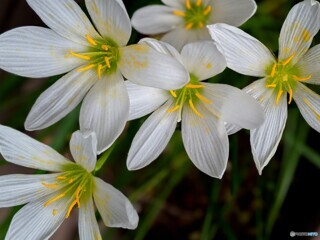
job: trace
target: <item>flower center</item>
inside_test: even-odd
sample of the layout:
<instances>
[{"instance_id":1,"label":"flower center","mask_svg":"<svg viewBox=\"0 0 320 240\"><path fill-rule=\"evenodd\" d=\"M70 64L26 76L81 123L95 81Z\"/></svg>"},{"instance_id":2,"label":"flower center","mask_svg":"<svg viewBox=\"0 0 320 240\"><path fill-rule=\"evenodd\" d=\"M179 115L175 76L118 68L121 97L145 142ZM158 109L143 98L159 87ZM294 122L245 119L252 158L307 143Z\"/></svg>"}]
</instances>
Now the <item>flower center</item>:
<instances>
[{"instance_id":1,"label":"flower center","mask_svg":"<svg viewBox=\"0 0 320 240\"><path fill-rule=\"evenodd\" d=\"M62 198L70 199L71 203L68 208L68 210L65 217L69 219L72 209L77 205L79 209L81 205L80 203L80 199L90 197L92 194L93 182L92 175L84 169L76 164L72 164L69 170L68 170L57 177L55 182L51 183L42 182L43 186L49 189L57 189L57 195L53 198L48 201L44 204L44 207L47 207L58 200ZM58 213L59 209L53 209L52 213L54 217Z\"/></svg>"},{"instance_id":2,"label":"flower center","mask_svg":"<svg viewBox=\"0 0 320 240\"><path fill-rule=\"evenodd\" d=\"M120 56L118 46L114 41L110 39L96 40L90 36L86 34L86 40L90 43L91 47L90 47L88 52L82 53L77 53L70 50L66 56L67 57L75 57L84 60L88 61L87 65L83 67L78 69L79 72L86 71L90 69L96 69L99 80L103 73L108 74L115 72L117 68L117 64L120 59Z\"/></svg>"},{"instance_id":3,"label":"flower center","mask_svg":"<svg viewBox=\"0 0 320 240\"><path fill-rule=\"evenodd\" d=\"M273 88L274 90L277 94L276 100L276 104L277 106L282 96L285 92L289 94L289 98L288 103L289 105L292 101L293 95L293 91L295 90L297 82L305 81L309 80L312 76L302 77L298 75L300 75L298 69L291 65L290 63L293 58L294 58L294 54L287 59L281 62L276 63L269 69L270 73L266 80L266 87L269 88Z\"/></svg>"},{"instance_id":4,"label":"flower center","mask_svg":"<svg viewBox=\"0 0 320 240\"><path fill-rule=\"evenodd\" d=\"M196 102L201 101L206 104L213 104L211 103L213 102L206 98L202 95L201 94L203 90L206 87L192 74L190 74L190 82L182 88L178 90L171 90L169 91L172 96L175 100L175 106L172 108L167 110L167 112L171 113L172 112L179 111L179 120L177 121L181 121L181 117L182 109L185 103L189 104L189 105L192 110L198 117L203 118L203 115L196 109L195 104Z\"/></svg>"},{"instance_id":5,"label":"flower center","mask_svg":"<svg viewBox=\"0 0 320 240\"><path fill-rule=\"evenodd\" d=\"M173 11L173 14L184 18L185 24L185 28L186 30L195 29L202 29L206 25L210 15L212 9L211 5L205 6L202 2L202 0L196 0L195 2L191 2L191 0L186 0L185 7L185 11L181 11L177 10Z\"/></svg>"}]
</instances>

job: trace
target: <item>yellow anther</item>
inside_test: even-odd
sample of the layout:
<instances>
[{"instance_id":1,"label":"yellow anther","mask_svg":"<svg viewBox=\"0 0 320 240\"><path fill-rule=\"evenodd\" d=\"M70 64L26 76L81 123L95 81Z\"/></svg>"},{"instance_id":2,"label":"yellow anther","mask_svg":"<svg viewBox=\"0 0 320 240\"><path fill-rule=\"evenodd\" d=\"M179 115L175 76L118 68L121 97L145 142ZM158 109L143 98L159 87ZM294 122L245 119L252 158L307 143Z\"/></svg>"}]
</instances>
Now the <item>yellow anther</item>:
<instances>
[{"instance_id":1,"label":"yellow anther","mask_svg":"<svg viewBox=\"0 0 320 240\"><path fill-rule=\"evenodd\" d=\"M288 59L287 59L281 63L283 64L281 65L286 66L290 61L291 63L291 61L294 57L296 55L292 54L289 58L288 56Z\"/></svg>"},{"instance_id":2,"label":"yellow anther","mask_svg":"<svg viewBox=\"0 0 320 240\"><path fill-rule=\"evenodd\" d=\"M71 204L68 209L68 211L65 218L67 218L65 219L69 218L70 215L72 210L77 203L77 200L74 200Z\"/></svg>"},{"instance_id":3,"label":"yellow anther","mask_svg":"<svg viewBox=\"0 0 320 240\"><path fill-rule=\"evenodd\" d=\"M186 30L190 30L193 26L194 24L195 23L192 22L188 23L185 27Z\"/></svg>"},{"instance_id":4,"label":"yellow anther","mask_svg":"<svg viewBox=\"0 0 320 240\"><path fill-rule=\"evenodd\" d=\"M106 51L110 50L109 49L107 45L102 45L101 48Z\"/></svg>"},{"instance_id":5,"label":"yellow anther","mask_svg":"<svg viewBox=\"0 0 320 240\"><path fill-rule=\"evenodd\" d=\"M189 84L185 86L187 87L186 88L192 89L196 89L205 88L205 86L203 85L199 85Z\"/></svg>"},{"instance_id":6,"label":"yellow anther","mask_svg":"<svg viewBox=\"0 0 320 240\"><path fill-rule=\"evenodd\" d=\"M277 85L275 84L269 84L265 86L268 88L276 88Z\"/></svg>"},{"instance_id":7,"label":"yellow anther","mask_svg":"<svg viewBox=\"0 0 320 240\"><path fill-rule=\"evenodd\" d=\"M171 113L177 111L180 107L180 105L176 105L176 106L167 110L168 113Z\"/></svg>"},{"instance_id":8,"label":"yellow anther","mask_svg":"<svg viewBox=\"0 0 320 240\"><path fill-rule=\"evenodd\" d=\"M207 104L212 104L212 101L211 101L200 94L198 93L194 94L203 102Z\"/></svg>"},{"instance_id":9,"label":"yellow anther","mask_svg":"<svg viewBox=\"0 0 320 240\"><path fill-rule=\"evenodd\" d=\"M203 115L202 114L198 112L193 103L191 97L189 100L189 104L192 110L195 114L201 118L203 118Z\"/></svg>"},{"instance_id":10,"label":"yellow anther","mask_svg":"<svg viewBox=\"0 0 320 240\"><path fill-rule=\"evenodd\" d=\"M207 6L207 7L204 11L204 16L208 15L211 11L212 9L211 5Z\"/></svg>"},{"instance_id":11,"label":"yellow anther","mask_svg":"<svg viewBox=\"0 0 320 240\"><path fill-rule=\"evenodd\" d=\"M196 5L196 6L200 6L202 2L202 0L197 0Z\"/></svg>"},{"instance_id":12,"label":"yellow anther","mask_svg":"<svg viewBox=\"0 0 320 240\"><path fill-rule=\"evenodd\" d=\"M71 180L70 178L68 182L69 184L73 183L74 179L71 178Z\"/></svg>"},{"instance_id":13,"label":"yellow anther","mask_svg":"<svg viewBox=\"0 0 320 240\"><path fill-rule=\"evenodd\" d=\"M203 28L204 26L204 24L200 21L198 24L199 29L200 28Z\"/></svg>"},{"instance_id":14,"label":"yellow anther","mask_svg":"<svg viewBox=\"0 0 320 240\"><path fill-rule=\"evenodd\" d=\"M176 10L172 12L174 13L173 14L177 16L184 17L186 16L185 12Z\"/></svg>"},{"instance_id":15,"label":"yellow anther","mask_svg":"<svg viewBox=\"0 0 320 240\"><path fill-rule=\"evenodd\" d=\"M177 95L175 91L171 90L169 91L171 95L175 98L177 98Z\"/></svg>"},{"instance_id":16,"label":"yellow anther","mask_svg":"<svg viewBox=\"0 0 320 240\"><path fill-rule=\"evenodd\" d=\"M269 76L274 77L275 76L277 65L278 64L274 63L271 73L271 75Z\"/></svg>"},{"instance_id":17,"label":"yellow anther","mask_svg":"<svg viewBox=\"0 0 320 240\"><path fill-rule=\"evenodd\" d=\"M289 95L289 99L288 104L291 104L293 97L293 91L290 87L289 93L288 91Z\"/></svg>"},{"instance_id":18,"label":"yellow anther","mask_svg":"<svg viewBox=\"0 0 320 240\"><path fill-rule=\"evenodd\" d=\"M58 200L65 196L65 193L61 194L55 197L44 204L45 207L49 206L49 205Z\"/></svg>"},{"instance_id":19,"label":"yellow anther","mask_svg":"<svg viewBox=\"0 0 320 240\"><path fill-rule=\"evenodd\" d=\"M75 57L85 60L89 60L92 59L88 56L76 53L70 50L69 49L69 54L74 57Z\"/></svg>"},{"instance_id":20,"label":"yellow anther","mask_svg":"<svg viewBox=\"0 0 320 240\"><path fill-rule=\"evenodd\" d=\"M51 184L43 182L42 181L42 185L47 188L52 189L59 187L58 186L58 185L54 183L55 184Z\"/></svg>"},{"instance_id":21,"label":"yellow anther","mask_svg":"<svg viewBox=\"0 0 320 240\"><path fill-rule=\"evenodd\" d=\"M110 68L111 68L110 59L107 57L105 57L105 62L107 67Z\"/></svg>"},{"instance_id":22,"label":"yellow anther","mask_svg":"<svg viewBox=\"0 0 320 240\"><path fill-rule=\"evenodd\" d=\"M189 11L192 7L191 6L190 0L186 0L186 7Z\"/></svg>"},{"instance_id":23,"label":"yellow anther","mask_svg":"<svg viewBox=\"0 0 320 240\"><path fill-rule=\"evenodd\" d=\"M57 179L60 180L64 180L68 178L65 176L58 176Z\"/></svg>"},{"instance_id":24,"label":"yellow anther","mask_svg":"<svg viewBox=\"0 0 320 240\"><path fill-rule=\"evenodd\" d=\"M297 81L305 81L309 80L312 76L313 75L309 75L309 76L304 78L296 76L297 75L293 75L293 79Z\"/></svg>"},{"instance_id":25,"label":"yellow anther","mask_svg":"<svg viewBox=\"0 0 320 240\"><path fill-rule=\"evenodd\" d=\"M282 95L284 91L283 90L279 90L279 91L277 95L276 102L276 104L277 106L279 102Z\"/></svg>"},{"instance_id":26,"label":"yellow anther","mask_svg":"<svg viewBox=\"0 0 320 240\"><path fill-rule=\"evenodd\" d=\"M79 68L77 71L79 72L86 71L95 67L97 65L93 64L91 64L82 68Z\"/></svg>"},{"instance_id":27,"label":"yellow anther","mask_svg":"<svg viewBox=\"0 0 320 240\"><path fill-rule=\"evenodd\" d=\"M89 35L87 35L85 36L87 40L91 45L96 46L98 45L94 39Z\"/></svg>"},{"instance_id":28,"label":"yellow anther","mask_svg":"<svg viewBox=\"0 0 320 240\"><path fill-rule=\"evenodd\" d=\"M97 75L98 73L98 78L101 79L101 71L103 66L100 64L98 66Z\"/></svg>"}]
</instances>

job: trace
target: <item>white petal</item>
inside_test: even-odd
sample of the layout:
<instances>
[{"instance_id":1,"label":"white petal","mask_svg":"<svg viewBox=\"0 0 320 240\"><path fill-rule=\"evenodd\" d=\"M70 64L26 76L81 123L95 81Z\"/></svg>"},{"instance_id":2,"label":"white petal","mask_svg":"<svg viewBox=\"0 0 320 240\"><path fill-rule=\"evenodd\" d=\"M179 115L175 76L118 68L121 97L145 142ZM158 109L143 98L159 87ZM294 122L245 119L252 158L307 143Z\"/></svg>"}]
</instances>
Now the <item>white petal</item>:
<instances>
[{"instance_id":1,"label":"white petal","mask_svg":"<svg viewBox=\"0 0 320 240\"><path fill-rule=\"evenodd\" d=\"M227 62L227 66L233 70L240 73L247 75L254 76L265 76L269 74L265 71L276 62L271 52L261 42L239 29L235 27L224 24L216 24L214 25L208 26L210 33L212 37L217 43L218 48L225 57Z\"/></svg>"},{"instance_id":2,"label":"white petal","mask_svg":"<svg viewBox=\"0 0 320 240\"><path fill-rule=\"evenodd\" d=\"M68 57L69 51L70 50L77 52L82 52L86 51L87 47L77 44L66 39L57 34L52 30L40 27L20 27L4 33L0 37L0 67L5 70L12 73L27 77L33 77L38 78L51 76L61 74L69 71L82 64L83 60L72 57Z\"/></svg>"},{"instance_id":3,"label":"white petal","mask_svg":"<svg viewBox=\"0 0 320 240\"><path fill-rule=\"evenodd\" d=\"M105 76L97 82L84 99L80 113L80 130L91 130L96 132L98 141L98 152L99 154L107 149L117 138L123 130L128 119L129 109L129 98L124 81L120 73L118 72Z\"/></svg>"},{"instance_id":4,"label":"white petal","mask_svg":"<svg viewBox=\"0 0 320 240\"><path fill-rule=\"evenodd\" d=\"M97 155L97 141L96 134L95 132L87 131L84 132L78 131L74 133L73 132L70 142L70 147L71 153L75 161L89 172L93 171L96 165Z\"/></svg>"},{"instance_id":5,"label":"white petal","mask_svg":"<svg viewBox=\"0 0 320 240\"><path fill-rule=\"evenodd\" d=\"M169 43L173 46L179 51L181 51L182 47L188 43L189 43L206 40L210 40L211 38L207 29L206 28L200 29L191 30L187 30L183 27L178 27L173 30L165 34L161 39L163 41Z\"/></svg>"},{"instance_id":6,"label":"white petal","mask_svg":"<svg viewBox=\"0 0 320 240\"><path fill-rule=\"evenodd\" d=\"M212 23L224 23L229 24L235 26L239 26L241 25L254 15L255 11L256 13L257 6L254 0L212 0L212 11L211 15L212 15L211 19Z\"/></svg>"},{"instance_id":7,"label":"white petal","mask_svg":"<svg viewBox=\"0 0 320 240\"><path fill-rule=\"evenodd\" d=\"M56 172L61 171L66 164L72 164L72 163L54 150L48 146L41 143L33 139L26 135L11 128L0 125L0 151L5 160L18 165L27 167L37 169L52 171Z\"/></svg>"},{"instance_id":8,"label":"white petal","mask_svg":"<svg viewBox=\"0 0 320 240\"><path fill-rule=\"evenodd\" d=\"M185 2L186 4L185 0L161 0L164 4L170 6L178 8L184 8L185 6Z\"/></svg>"},{"instance_id":9,"label":"white petal","mask_svg":"<svg viewBox=\"0 0 320 240\"><path fill-rule=\"evenodd\" d=\"M119 227L129 229L134 229L137 227L139 219L138 215L136 211L128 199L119 191L109 184L105 183L105 182L98 178L94 178L95 186L95 190L93 194L95 203L106 226L113 227Z\"/></svg>"},{"instance_id":10,"label":"white petal","mask_svg":"<svg viewBox=\"0 0 320 240\"><path fill-rule=\"evenodd\" d=\"M320 96L302 84L301 83L297 83L297 87L294 92L293 96L295 101L297 104L300 111L304 118L312 128L319 132L320 132Z\"/></svg>"},{"instance_id":11,"label":"white petal","mask_svg":"<svg viewBox=\"0 0 320 240\"><path fill-rule=\"evenodd\" d=\"M156 111L146 120L137 133L132 142L128 155L127 162L127 166L129 170L135 170L140 169L146 166L156 159L160 155L167 145L171 138L175 130L177 124L178 116L178 110L169 114L168 109L172 108L174 105L172 101L168 101L167 103Z\"/></svg>"},{"instance_id":12,"label":"white petal","mask_svg":"<svg viewBox=\"0 0 320 240\"><path fill-rule=\"evenodd\" d=\"M45 24L57 33L66 38L75 42L89 46L91 46L86 39L87 34L94 38L100 38L99 34L96 31L85 14L79 6L74 0L53 1L41 0L27 0L27 1L31 8L35 11Z\"/></svg>"},{"instance_id":13,"label":"white petal","mask_svg":"<svg viewBox=\"0 0 320 240\"><path fill-rule=\"evenodd\" d=\"M308 77L312 77L309 79L303 82L315 84L320 84L320 44L319 44L310 49L299 61L296 65L295 67L297 67L302 78Z\"/></svg>"},{"instance_id":14,"label":"white petal","mask_svg":"<svg viewBox=\"0 0 320 240\"><path fill-rule=\"evenodd\" d=\"M222 55L218 50L215 44L211 41L202 41L204 42L190 43L186 45L181 52L181 56L185 65L190 73L193 74L201 80L205 80L214 76L222 72L226 67L226 63L225 59Z\"/></svg>"},{"instance_id":15,"label":"white petal","mask_svg":"<svg viewBox=\"0 0 320 240\"><path fill-rule=\"evenodd\" d=\"M86 5L92 19L96 27L102 36L106 38L109 38L115 41L121 46L126 45L131 35L131 29L132 31L130 20L126 11L117 1L111 0L86 0Z\"/></svg>"},{"instance_id":16,"label":"white petal","mask_svg":"<svg viewBox=\"0 0 320 240\"><path fill-rule=\"evenodd\" d=\"M212 177L221 178L226 169L229 149L228 137L223 122L212 116L202 104L197 104L196 107L199 112L204 116L201 118L195 114L191 108L187 105L184 106L182 121L182 133L183 141L187 154L198 169Z\"/></svg>"},{"instance_id":17,"label":"white petal","mask_svg":"<svg viewBox=\"0 0 320 240\"><path fill-rule=\"evenodd\" d=\"M42 183L47 183L49 184L54 182L59 174L30 175L13 174L9 175L0 176L0 193L1 191L0 200L0 208L16 206L24 204L30 202L35 201L42 197L43 197L58 189L54 189L46 188Z\"/></svg>"},{"instance_id":18,"label":"white petal","mask_svg":"<svg viewBox=\"0 0 320 240\"><path fill-rule=\"evenodd\" d=\"M210 112L219 117L224 121L229 123L234 124L242 128L253 129L259 127L264 121L265 116L262 107L258 104L256 100L241 90L234 87L222 84L216 84L204 83L205 86L203 94L206 98L213 102L210 104L205 104L205 107L209 109Z\"/></svg>"},{"instance_id":19,"label":"white petal","mask_svg":"<svg viewBox=\"0 0 320 240\"><path fill-rule=\"evenodd\" d=\"M102 240L98 224L95 216L95 212L92 198L90 195L90 199L86 202L81 202L81 206L79 210L79 232L80 240Z\"/></svg>"},{"instance_id":20,"label":"white petal","mask_svg":"<svg viewBox=\"0 0 320 240\"><path fill-rule=\"evenodd\" d=\"M149 114L150 113L154 111L158 108L167 100L168 100L169 96L165 91L157 88L146 87L138 85L131 83L128 81L126 81L126 87L128 92L130 103L129 120L131 120L139 118Z\"/></svg>"},{"instance_id":21,"label":"white petal","mask_svg":"<svg viewBox=\"0 0 320 240\"><path fill-rule=\"evenodd\" d=\"M287 17L285 21L281 30L279 41L279 61L283 61L288 59L292 56L294 56L290 63L290 64L294 65L308 50L312 42L313 38L319 30L320 26L320 15L319 2L312 0L306 0L297 4L292 8Z\"/></svg>"},{"instance_id":22,"label":"white petal","mask_svg":"<svg viewBox=\"0 0 320 240\"><path fill-rule=\"evenodd\" d=\"M142 8L138 10L133 14L132 21L133 26L137 31L146 35L151 34L153 35L162 33L167 32L173 29L178 25L183 24L183 18L180 17L173 14L174 8L158 5L147 6Z\"/></svg>"},{"instance_id":23,"label":"white petal","mask_svg":"<svg viewBox=\"0 0 320 240\"><path fill-rule=\"evenodd\" d=\"M64 117L70 112L81 102L85 95L94 84L97 80L97 76L95 71L91 70L83 72L78 72L76 69L61 78L57 81L50 87L46 91L42 93L33 106L29 113L25 122L25 128L28 130L36 130L43 129L50 126L54 124L60 120Z\"/></svg>"},{"instance_id":24,"label":"white petal","mask_svg":"<svg viewBox=\"0 0 320 240\"><path fill-rule=\"evenodd\" d=\"M237 125L225 122L224 124L228 135L231 135L236 133L242 129L242 128Z\"/></svg>"},{"instance_id":25,"label":"white petal","mask_svg":"<svg viewBox=\"0 0 320 240\"><path fill-rule=\"evenodd\" d=\"M39 239L48 240L52 235L59 227L61 225L65 218L67 207L65 200L62 198L54 202L48 206L44 208L44 204L55 197L56 197L55 193L39 199L38 201L29 203L20 210L18 212L14 217L12 221L9 229L6 236L5 240L20 239Z\"/></svg>"},{"instance_id":26,"label":"white petal","mask_svg":"<svg viewBox=\"0 0 320 240\"><path fill-rule=\"evenodd\" d=\"M145 44L139 44L133 45L127 47L121 48L121 61L119 65L121 73L125 76L125 78L134 83L146 86L159 88L167 90L171 90L178 89L184 86L189 80L189 75L185 67L172 57L158 52L154 50L150 47Z\"/></svg>"},{"instance_id":27,"label":"white petal","mask_svg":"<svg viewBox=\"0 0 320 240\"><path fill-rule=\"evenodd\" d=\"M279 101L278 105L276 105L276 99L277 95L272 90L265 88L265 79L257 81L245 88L246 92L253 96L263 107L265 112L266 118L263 124L258 128L250 131L250 139L252 151L255 163L258 170L260 174L262 174L262 170L269 162L275 153L282 136L284 130L287 117L287 94L284 94Z\"/></svg>"}]
</instances>

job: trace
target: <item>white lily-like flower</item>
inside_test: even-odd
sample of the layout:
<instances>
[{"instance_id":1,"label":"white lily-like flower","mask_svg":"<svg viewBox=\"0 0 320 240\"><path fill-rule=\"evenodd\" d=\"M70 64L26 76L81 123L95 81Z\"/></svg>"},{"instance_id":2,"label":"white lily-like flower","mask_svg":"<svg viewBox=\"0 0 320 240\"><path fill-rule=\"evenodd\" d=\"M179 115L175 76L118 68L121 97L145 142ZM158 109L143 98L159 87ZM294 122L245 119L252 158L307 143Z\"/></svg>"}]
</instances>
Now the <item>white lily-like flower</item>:
<instances>
[{"instance_id":1,"label":"white lily-like flower","mask_svg":"<svg viewBox=\"0 0 320 240\"><path fill-rule=\"evenodd\" d=\"M26 204L13 218L5 239L28 239L39 240L48 239L70 215L76 205L79 209L79 235L82 240L93 240L102 239L100 233L97 221L95 217L94 202L106 226L136 229L139 219L137 213L127 198L115 188L91 174L96 165L97 141L95 132L82 132L78 131L73 134L70 143L71 152L75 162L70 161L51 148L13 129L0 125L0 153L9 162L27 167L55 172L50 174L27 175L17 174L0 176L0 208Z\"/></svg>"},{"instance_id":2,"label":"white lily-like flower","mask_svg":"<svg viewBox=\"0 0 320 240\"><path fill-rule=\"evenodd\" d=\"M25 126L26 130L36 130L45 128L55 123L65 116L83 100L80 115L80 130L91 129L97 133L98 140L98 153L102 152L110 146L121 133L128 118L129 106L129 101L123 78L123 76L134 83L166 89L177 89L184 85L188 75L181 64L168 56L159 53L144 45L136 45L126 46L131 34L131 23L123 4L121 0L85 0L86 6L98 32L93 26L85 14L74 0L61 0L57 1L39 0L27 0L28 3L39 16L51 29L39 27L23 27L14 29L5 33L0 36L0 68L22 76L39 78L62 74L70 71L40 96L26 119ZM159 76L167 80L159 82Z\"/></svg>"},{"instance_id":3,"label":"white lily-like flower","mask_svg":"<svg viewBox=\"0 0 320 240\"><path fill-rule=\"evenodd\" d=\"M240 90L229 85L207 83L203 81L222 72L226 68L226 63L223 57L212 42L200 42L187 44L182 50L180 55L173 47L168 44L154 40L142 40L147 44L161 52L174 56L190 71L190 81L182 89L166 91L161 89L139 86L127 81L127 85L130 101L130 119L134 119L153 112L151 116L144 122L134 139L128 154L127 166L130 171L142 168L149 164L158 157L165 148L173 134L178 122L182 121L182 135L184 146L191 160L198 169L213 177L221 178L226 168L229 150L228 135L224 123L228 122L244 128L251 129L258 127L264 121L264 114L262 109L254 99Z\"/></svg>"},{"instance_id":4,"label":"white lily-like flower","mask_svg":"<svg viewBox=\"0 0 320 240\"><path fill-rule=\"evenodd\" d=\"M298 106L302 115L312 128L320 133L320 97L304 85L304 83L320 84L320 45L315 46L308 51L313 39L320 27L320 6L318 2L313 0L306 0L295 5L287 16L281 31L279 41L280 46L278 60L276 60L273 54L261 42L239 29L225 24L216 24L208 27L213 39L217 42L218 47L226 58L228 67L240 73L263 78L246 87L244 91L251 95L260 102L264 109L266 114L266 120L262 126L251 131L251 143L252 151L255 163L260 174L275 153L284 130L287 117L287 101L289 105L294 99ZM231 127L232 131L236 131L238 129Z\"/></svg>"},{"instance_id":5,"label":"white lily-like flower","mask_svg":"<svg viewBox=\"0 0 320 240\"><path fill-rule=\"evenodd\" d=\"M159 5L153 5L141 8L135 12L132 18L133 27L138 31L146 35L164 34L161 40L169 43L175 47L180 51L185 44L202 40L209 40L210 36L205 26L209 24L220 23L226 23L236 26L240 26L250 18L256 11L257 7L254 0L161 0L167 6Z\"/></svg>"}]
</instances>

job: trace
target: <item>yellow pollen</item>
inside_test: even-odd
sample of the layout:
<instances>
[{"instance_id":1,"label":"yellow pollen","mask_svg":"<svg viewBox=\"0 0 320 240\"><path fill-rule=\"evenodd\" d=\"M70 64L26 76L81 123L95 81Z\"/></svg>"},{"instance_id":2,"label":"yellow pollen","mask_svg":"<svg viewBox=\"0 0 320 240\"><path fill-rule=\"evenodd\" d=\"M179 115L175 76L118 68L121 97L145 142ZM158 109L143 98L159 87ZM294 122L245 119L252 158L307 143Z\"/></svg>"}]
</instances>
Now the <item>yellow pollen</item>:
<instances>
[{"instance_id":1,"label":"yellow pollen","mask_svg":"<svg viewBox=\"0 0 320 240\"><path fill-rule=\"evenodd\" d=\"M309 80L312 76L313 75L309 75L309 76L304 78L296 76L297 75L293 75L294 80L299 81L305 81Z\"/></svg>"},{"instance_id":2,"label":"yellow pollen","mask_svg":"<svg viewBox=\"0 0 320 240\"><path fill-rule=\"evenodd\" d=\"M210 4L204 11L204 15L206 16L207 15L211 12L212 8Z\"/></svg>"},{"instance_id":3,"label":"yellow pollen","mask_svg":"<svg viewBox=\"0 0 320 240\"><path fill-rule=\"evenodd\" d=\"M289 58L288 56L288 59L287 59L281 63L283 64L281 65L285 66L293 59L295 55L293 53Z\"/></svg>"},{"instance_id":4,"label":"yellow pollen","mask_svg":"<svg viewBox=\"0 0 320 240\"><path fill-rule=\"evenodd\" d=\"M105 57L105 62L108 68L111 68L110 59L107 57Z\"/></svg>"},{"instance_id":5,"label":"yellow pollen","mask_svg":"<svg viewBox=\"0 0 320 240\"><path fill-rule=\"evenodd\" d=\"M291 104L293 97L293 91L290 87L289 93L288 91L289 95L289 99L288 104Z\"/></svg>"},{"instance_id":6,"label":"yellow pollen","mask_svg":"<svg viewBox=\"0 0 320 240\"><path fill-rule=\"evenodd\" d=\"M276 88L277 85L275 84L270 84L265 86L268 88Z\"/></svg>"},{"instance_id":7,"label":"yellow pollen","mask_svg":"<svg viewBox=\"0 0 320 240\"><path fill-rule=\"evenodd\" d=\"M180 107L180 105L176 105L176 106L167 110L168 113L171 113L177 111Z\"/></svg>"},{"instance_id":8,"label":"yellow pollen","mask_svg":"<svg viewBox=\"0 0 320 240\"><path fill-rule=\"evenodd\" d=\"M199 28L203 28L204 26L202 22L200 21L198 24L198 26Z\"/></svg>"},{"instance_id":9,"label":"yellow pollen","mask_svg":"<svg viewBox=\"0 0 320 240\"><path fill-rule=\"evenodd\" d=\"M176 10L172 12L174 13L173 14L177 16L184 17L186 16L185 12Z\"/></svg>"},{"instance_id":10,"label":"yellow pollen","mask_svg":"<svg viewBox=\"0 0 320 240\"><path fill-rule=\"evenodd\" d=\"M96 46L98 45L94 39L89 35L87 35L85 36L87 40L91 45Z\"/></svg>"},{"instance_id":11,"label":"yellow pollen","mask_svg":"<svg viewBox=\"0 0 320 240\"><path fill-rule=\"evenodd\" d=\"M69 184L73 183L74 180L71 178L68 182Z\"/></svg>"},{"instance_id":12,"label":"yellow pollen","mask_svg":"<svg viewBox=\"0 0 320 240\"><path fill-rule=\"evenodd\" d=\"M98 66L97 75L98 73L98 78L101 79L101 71L103 66L100 64Z\"/></svg>"},{"instance_id":13,"label":"yellow pollen","mask_svg":"<svg viewBox=\"0 0 320 240\"><path fill-rule=\"evenodd\" d=\"M186 7L189 11L192 7L191 6L190 0L186 0Z\"/></svg>"},{"instance_id":14,"label":"yellow pollen","mask_svg":"<svg viewBox=\"0 0 320 240\"><path fill-rule=\"evenodd\" d=\"M194 105L191 98L190 100L189 98L189 104L194 113L201 118L203 118L203 115L197 111L197 110Z\"/></svg>"},{"instance_id":15,"label":"yellow pollen","mask_svg":"<svg viewBox=\"0 0 320 240\"><path fill-rule=\"evenodd\" d=\"M88 56L87 56L73 52L74 51L69 50L69 54L73 56L74 57L75 57L85 60L89 60L92 59Z\"/></svg>"},{"instance_id":16,"label":"yellow pollen","mask_svg":"<svg viewBox=\"0 0 320 240\"><path fill-rule=\"evenodd\" d=\"M203 102L207 104L212 104L212 101L211 101L200 94L198 93L194 94Z\"/></svg>"},{"instance_id":17,"label":"yellow pollen","mask_svg":"<svg viewBox=\"0 0 320 240\"><path fill-rule=\"evenodd\" d=\"M49 206L49 205L58 200L65 196L65 193L63 193L59 195L50 200L44 204L45 207Z\"/></svg>"},{"instance_id":18,"label":"yellow pollen","mask_svg":"<svg viewBox=\"0 0 320 240\"><path fill-rule=\"evenodd\" d=\"M276 72L277 65L276 62L273 66L271 74L271 77L274 77Z\"/></svg>"},{"instance_id":19,"label":"yellow pollen","mask_svg":"<svg viewBox=\"0 0 320 240\"><path fill-rule=\"evenodd\" d=\"M85 71L91 69L95 67L95 64L91 64L82 68L80 68L76 71L80 72Z\"/></svg>"},{"instance_id":20,"label":"yellow pollen","mask_svg":"<svg viewBox=\"0 0 320 240\"><path fill-rule=\"evenodd\" d=\"M64 176L63 176L58 176L57 179L60 180L64 180L68 178Z\"/></svg>"},{"instance_id":21,"label":"yellow pollen","mask_svg":"<svg viewBox=\"0 0 320 240\"><path fill-rule=\"evenodd\" d=\"M170 89L170 94L175 98L177 98L177 95L175 91L171 90Z\"/></svg>"},{"instance_id":22,"label":"yellow pollen","mask_svg":"<svg viewBox=\"0 0 320 240\"><path fill-rule=\"evenodd\" d=\"M109 49L107 45L102 45L101 48L106 51L110 50Z\"/></svg>"},{"instance_id":23,"label":"yellow pollen","mask_svg":"<svg viewBox=\"0 0 320 240\"><path fill-rule=\"evenodd\" d=\"M196 5L196 6L200 6L202 2L202 0L197 0Z\"/></svg>"},{"instance_id":24,"label":"yellow pollen","mask_svg":"<svg viewBox=\"0 0 320 240\"><path fill-rule=\"evenodd\" d=\"M52 215L55 216L56 216L56 215L58 211L55 209L52 210Z\"/></svg>"},{"instance_id":25,"label":"yellow pollen","mask_svg":"<svg viewBox=\"0 0 320 240\"><path fill-rule=\"evenodd\" d=\"M50 184L43 182L42 181L42 185L47 188L52 189L56 188L59 186L56 184Z\"/></svg>"},{"instance_id":26,"label":"yellow pollen","mask_svg":"<svg viewBox=\"0 0 320 240\"><path fill-rule=\"evenodd\" d=\"M203 85L199 85L189 84L185 86L187 87L186 88L192 89L196 89L205 88L205 86Z\"/></svg>"},{"instance_id":27,"label":"yellow pollen","mask_svg":"<svg viewBox=\"0 0 320 240\"><path fill-rule=\"evenodd\" d=\"M278 95L277 93L276 104L277 106L279 102L281 97L284 92L283 90L279 90Z\"/></svg>"},{"instance_id":28,"label":"yellow pollen","mask_svg":"<svg viewBox=\"0 0 320 240\"><path fill-rule=\"evenodd\" d=\"M188 23L185 27L186 30L190 30L193 26L194 24L195 23L192 22Z\"/></svg>"}]
</instances>

